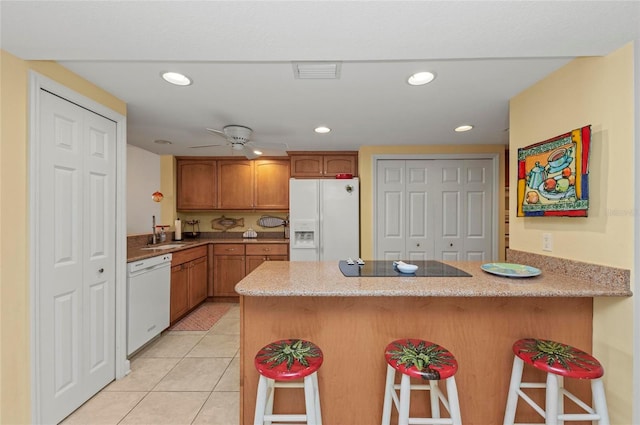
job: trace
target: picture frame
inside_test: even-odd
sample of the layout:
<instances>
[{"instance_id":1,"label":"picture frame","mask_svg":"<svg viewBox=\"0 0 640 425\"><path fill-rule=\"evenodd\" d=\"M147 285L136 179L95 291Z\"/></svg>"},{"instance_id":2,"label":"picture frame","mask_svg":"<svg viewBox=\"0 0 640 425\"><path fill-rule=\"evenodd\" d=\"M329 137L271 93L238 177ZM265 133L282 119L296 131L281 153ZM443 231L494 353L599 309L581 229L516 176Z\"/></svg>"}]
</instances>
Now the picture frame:
<instances>
[{"instance_id":1,"label":"picture frame","mask_svg":"<svg viewBox=\"0 0 640 425\"><path fill-rule=\"evenodd\" d=\"M588 125L544 141L518 149L517 217L545 217L552 216L587 217L589 204L589 157L591 142L591 126Z\"/></svg>"}]
</instances>

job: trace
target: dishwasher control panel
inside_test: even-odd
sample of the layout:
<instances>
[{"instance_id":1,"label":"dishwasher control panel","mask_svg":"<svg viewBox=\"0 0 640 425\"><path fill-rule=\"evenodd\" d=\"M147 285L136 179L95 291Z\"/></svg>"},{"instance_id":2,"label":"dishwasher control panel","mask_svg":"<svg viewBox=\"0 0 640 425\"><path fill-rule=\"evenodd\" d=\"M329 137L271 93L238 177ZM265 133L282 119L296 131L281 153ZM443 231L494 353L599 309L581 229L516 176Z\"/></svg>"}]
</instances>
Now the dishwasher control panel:
<instances>
[{"instance_id":1,"label":"dishwasher control panel","mask_svg":"<svg viewBox=\"0 0 640 425\"><path fill-rule=\"evenodd\" d=\"M172 259L172 255L173 254L169 253L165 254L128 263L128 272L136 272L136 271L156 266L163 263L170 262Z\"/></svg>"}]
</instances>

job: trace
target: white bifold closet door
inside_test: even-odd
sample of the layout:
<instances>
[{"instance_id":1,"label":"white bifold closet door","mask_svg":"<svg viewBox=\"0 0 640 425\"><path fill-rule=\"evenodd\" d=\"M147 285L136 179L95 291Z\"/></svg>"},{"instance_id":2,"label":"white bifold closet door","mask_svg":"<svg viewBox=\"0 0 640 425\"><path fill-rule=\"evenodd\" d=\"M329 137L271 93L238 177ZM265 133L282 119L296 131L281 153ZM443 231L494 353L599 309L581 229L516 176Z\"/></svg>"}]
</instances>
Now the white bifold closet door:
<instances>
[{"instance_id":1,"label":"white bifold closet door","mask_svg":"<svg viewBox=\"0 0 640 425\"><path fill-rule=\"evenodd\" d=\"M494 206L492 161L488 159L451 159L399 160L377 160L376 177L376 222L374 226L376 246L375 257L379 260L407 260L411 261L428 260L486 261L492 258L493 235L492 218Z\"/></svg>"},{"instance_id":2,"label":"white bifold closet door","mask_svg":"<svg viewBox=\"0 0 640 425\"><path fill-rule=\"evenodd\" d=\"M36 280L38 313L36 333L37 367L39 383L40 418L42 422L57 423L87 400L115 378L115 245L116 123L46 91L41 89L38 156L40 160L38 178L38 264Z\"/></svg>"}]
</instances>

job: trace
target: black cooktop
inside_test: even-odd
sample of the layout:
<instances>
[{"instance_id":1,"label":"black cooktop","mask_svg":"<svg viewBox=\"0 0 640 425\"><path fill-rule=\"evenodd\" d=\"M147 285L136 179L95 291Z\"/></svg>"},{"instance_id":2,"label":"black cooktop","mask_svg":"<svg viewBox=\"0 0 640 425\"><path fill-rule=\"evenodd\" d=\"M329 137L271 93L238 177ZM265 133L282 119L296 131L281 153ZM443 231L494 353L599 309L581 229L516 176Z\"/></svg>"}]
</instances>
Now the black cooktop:
<instances>
[{"instance_id":1,"label":"black cooktop","mask_svg":"<svg viewBox=\"0 0 640 425\"><path fill-rule=\"evenodd\" d=\"M364 265L359 265L356 263L350 265L345 261L340 261L339 264L340 271L347 277L408 277L412 276L423 277L471 277L471 275L461 270L454 267L435 260L428 260L426 261L417 261L405 262L419 266L416 272L407 274L399 272L393 265L393 261L366 261Z\"/></svg>"}]
</instances>

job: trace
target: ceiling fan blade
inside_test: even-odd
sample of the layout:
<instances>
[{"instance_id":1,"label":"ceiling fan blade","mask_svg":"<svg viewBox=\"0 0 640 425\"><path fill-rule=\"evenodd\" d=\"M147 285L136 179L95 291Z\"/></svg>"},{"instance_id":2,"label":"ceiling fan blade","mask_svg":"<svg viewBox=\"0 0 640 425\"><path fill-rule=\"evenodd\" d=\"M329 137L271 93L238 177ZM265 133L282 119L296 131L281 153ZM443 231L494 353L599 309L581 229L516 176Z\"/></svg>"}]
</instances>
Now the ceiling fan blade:
<instances>
[{"instance_id":1,"label":"ceiling fan blade","mask_svg":"<svg viewBox=\"0 0 640 425\"><path fill-rule=\"evenodd\" d=\"M212 133L220 136L225 138L228 142L232 142L232 141L229 137L224 131L211 128L206 128L206 130Z\"/></svg>"},{"instance_id":2,"label":"ceiling fan blade","mask_svg":"<svg viewBox=\"0 0 640 425\"><path fill-rule=\"evenodd\" d=\"M190 146L190 148L195 149L204 148L213 147L226 146L224 145L216 144L212 144L210 145L206 145Z\"/></svg>"},{"instance_id":3,"label":"ceiling fan blade","mask_svg":"<svg viewBox=\"0 0 640 425\"><path fill-rule=\"evenodd\" d=\"M226 137L226 134L221 130L219 130L211 128L206 128L207 131L214 133L219 134L225 137Z\"/></svg>"},{"instance_id":4,"label":"ceiling fan blade","mask_svg":"<svg viewBox=\"0 0 640 425\"><path fill-rule=\"evenodd\" d=\"M258 158L261 155L256 154L252 148L250 147L244 146L242 150L243 153L248 160L249 158L249 160Z\"/></svg>"}]
</instances>

